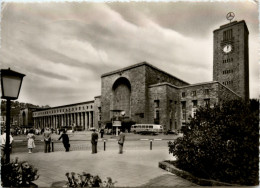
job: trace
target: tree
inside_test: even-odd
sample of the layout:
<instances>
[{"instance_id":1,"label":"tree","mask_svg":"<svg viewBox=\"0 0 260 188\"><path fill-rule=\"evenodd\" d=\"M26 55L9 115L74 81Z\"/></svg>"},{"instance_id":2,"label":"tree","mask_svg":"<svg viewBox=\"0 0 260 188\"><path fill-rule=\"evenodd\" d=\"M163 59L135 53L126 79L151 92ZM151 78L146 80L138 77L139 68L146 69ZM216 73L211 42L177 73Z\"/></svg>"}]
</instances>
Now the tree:
<instances>
[{"instance_id":1,"label":"tree","mask_svg":"<svg viewBox=\"0 0 260 188\"><path fill-rule=\"evenodd\" d=\"M179 138L173 142L169 142L169 152L177 157L176 166L184 170L188 171L201 178L207 178L230 183L245 185L258 185L258 165L259 161L258 156L259 151L258 147L259 139L259 100L252 100L248 103L238 100L227 102L220 106L216 106L213 108L199 108L196 114L196 117L192 119L190 123L184 130L184 136Z\"/></svg>"}]
</instances>

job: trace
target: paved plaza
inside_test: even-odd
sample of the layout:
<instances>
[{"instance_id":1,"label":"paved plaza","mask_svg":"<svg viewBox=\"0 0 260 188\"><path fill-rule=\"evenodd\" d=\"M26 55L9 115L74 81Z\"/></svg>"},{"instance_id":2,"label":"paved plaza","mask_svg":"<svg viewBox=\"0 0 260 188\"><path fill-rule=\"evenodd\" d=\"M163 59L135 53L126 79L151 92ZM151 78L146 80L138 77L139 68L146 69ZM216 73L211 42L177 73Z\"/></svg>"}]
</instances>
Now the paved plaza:
<instances>
[{"instance_id":1,"label":"paved plaza","mask_svg":"<svg viewBox=\"0 0 260 188\"><path fill-rule=\"evenodd\" d=\"M155 186L161 187L164 186L172 187L178 186L195 186L195 184L168 172L163 170L158 167L158 162L165 160L173 160L173 155L168 153L167 141L155 141L152 151L149 147L149 141L145 140L141 140L137 141L129 141L125 146L123 154L118 154L118 147L116 142L111 142L110 147L105 150L100 146L97 154L91 154L90 145L87 145L86 147L79 151L64 152L64 150L57 151L49 153L37 152L29 155L27 152L14 152L11 156L12 159L19 156L19 160L25 160L39 169L38 173L40 176L38 180L34 182L40 187L49 187L60 181L66 181L65 173L68 172L82 173L83 172L90 173L93 175L99 175L103 181L107 177L111 177L113 181L118 181L114 186L119 187ZM138 145L138 147L134 147L134 145ZM102 145L102 141L101 143L98 145Z\"/></svg>"}]
</instances>

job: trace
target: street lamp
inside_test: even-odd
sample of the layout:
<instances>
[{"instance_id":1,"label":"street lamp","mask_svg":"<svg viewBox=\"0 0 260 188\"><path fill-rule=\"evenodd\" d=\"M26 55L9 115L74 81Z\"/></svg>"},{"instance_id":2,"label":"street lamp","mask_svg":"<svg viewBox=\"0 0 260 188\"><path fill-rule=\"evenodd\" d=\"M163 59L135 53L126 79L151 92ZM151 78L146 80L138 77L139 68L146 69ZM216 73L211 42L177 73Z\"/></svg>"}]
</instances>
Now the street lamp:
<instances>
[{"instance_id":1,"label":"street lamp","mask_svg":"<svg viewBox=\"0 0 260 188\"><path fill-rule=\"evenodd\" d=\"M2 99L6 99L7 100L6 107L6 143L5 147L6 161L8 164L10 161L10 118L10 114L11 100L15 100L18 98L22 82L23 78L26 75L10 70L10 68L8 69L1 69L1 81Z\"/></svg>"}]
</instances>

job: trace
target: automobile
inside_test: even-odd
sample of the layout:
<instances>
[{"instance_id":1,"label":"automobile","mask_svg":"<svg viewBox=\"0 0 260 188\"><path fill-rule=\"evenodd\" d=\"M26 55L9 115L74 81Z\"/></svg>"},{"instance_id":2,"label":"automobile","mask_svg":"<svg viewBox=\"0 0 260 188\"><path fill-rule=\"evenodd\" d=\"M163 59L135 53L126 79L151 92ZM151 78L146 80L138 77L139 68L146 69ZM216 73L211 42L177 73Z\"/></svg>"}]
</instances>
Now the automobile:
<instances>
[{"instance_id":1,"label":"automobile","mask_svg":"<svg viewBox=\"0 0 260 188\"><path fill-rule=\"evenodd\" d=\"M173 130L168 130L163 133L166 135L170 134L177 135L178 135L177 131Z\"/></svg>"},{"instance_id":2,"label":"automobile","mask_svg":"<svg viewBox=\"0 0 260 188\"><path fill-rule=\"evenodd\" d=\"M90 126L89 131L93 131L97 129L95 127L91 127Z\"/></svg>"}]
</instances>

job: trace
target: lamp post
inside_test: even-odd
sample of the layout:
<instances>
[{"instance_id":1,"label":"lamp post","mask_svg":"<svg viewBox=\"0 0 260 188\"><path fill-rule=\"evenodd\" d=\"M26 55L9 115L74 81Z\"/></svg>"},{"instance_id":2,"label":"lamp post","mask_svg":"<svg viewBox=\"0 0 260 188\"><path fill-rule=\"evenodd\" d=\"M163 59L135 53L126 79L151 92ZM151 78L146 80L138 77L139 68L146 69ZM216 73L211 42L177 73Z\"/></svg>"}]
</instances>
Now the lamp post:
<instances>
[{"instance_id":1,"label":"lamp post","mask_svg":"<svg viewBox=\"0 0 260 188\"><path fill-rule=\"evenodd\" d=\"M11 100L15 100L18 98L22 82L23 78L26 75L10 70L10 68L8 69L1 69L1 83L2 97L0 98L8 100L7 101L6 106L6 139L5 148L6 162L9 163L10 161L10 114Z\"/></svg>"}]
</instances>

